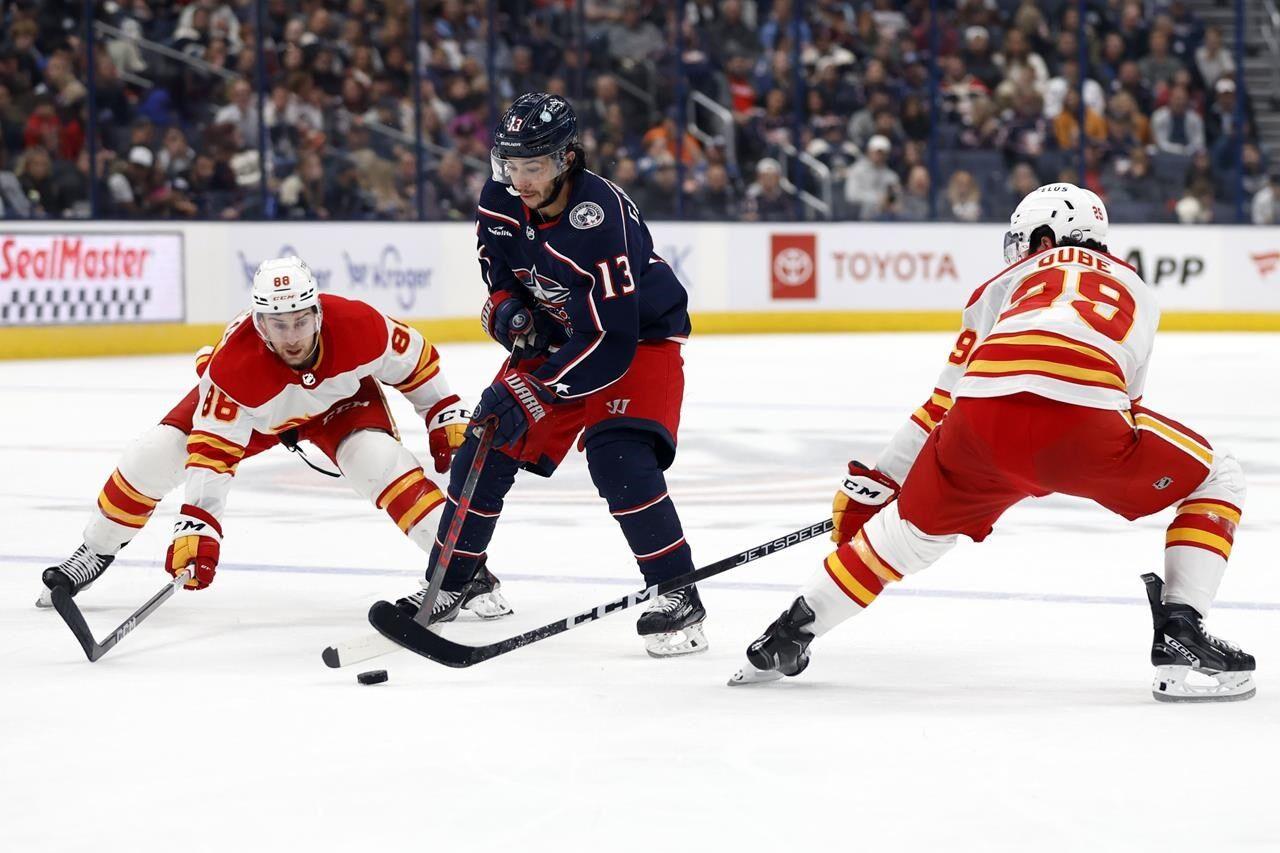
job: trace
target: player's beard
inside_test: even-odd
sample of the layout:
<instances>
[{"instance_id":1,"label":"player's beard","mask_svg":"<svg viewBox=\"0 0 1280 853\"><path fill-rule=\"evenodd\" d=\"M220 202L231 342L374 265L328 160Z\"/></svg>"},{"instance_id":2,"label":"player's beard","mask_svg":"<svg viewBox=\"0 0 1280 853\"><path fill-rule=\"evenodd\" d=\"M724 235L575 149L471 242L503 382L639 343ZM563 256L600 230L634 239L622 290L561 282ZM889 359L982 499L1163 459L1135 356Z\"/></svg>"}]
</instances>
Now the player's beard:
<instances>
[{"instance_id":1,"label":"player's beard","mask_svg":"<svg viewBox=\"0 0 1280 853\"><path fill-rule=\"evenodd\" d=\"M274 349L289 368L296 370L301 370L312 366L318 347L318 333L314 333L309 341L289 344L273 344Z\"/></svg>"}]
</instances>

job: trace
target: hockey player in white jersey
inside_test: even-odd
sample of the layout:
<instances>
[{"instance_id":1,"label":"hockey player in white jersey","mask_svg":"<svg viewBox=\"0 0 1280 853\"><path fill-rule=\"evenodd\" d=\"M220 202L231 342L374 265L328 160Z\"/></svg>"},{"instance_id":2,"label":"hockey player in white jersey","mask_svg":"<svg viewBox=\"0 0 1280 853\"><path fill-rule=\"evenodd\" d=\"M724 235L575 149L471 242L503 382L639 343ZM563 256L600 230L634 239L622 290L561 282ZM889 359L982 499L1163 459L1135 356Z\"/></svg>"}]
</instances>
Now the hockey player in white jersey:
<instances>
[{"instance_id":1,"label":"hockey player in white jersey","mask_svg":"<svg viewBox=\"0 0 1280 853\"><path fill-rule=\"evenodd\" d=\"M1176 505L1165 539L1164 576L1144 574L1155 629L1150 659L1157 669L1152 693L1159 700L1239 700L1253 696L1254 657L1207 633L1203 624L1226 568L1245 495L1244 474L1235 458L1188 428L1143 406L1141 399L1160 313L1156 300L1134 269L1107 252L1108 220L1103 202L1093 192L1062 182L1033 190L1014 211L1004 245L1008 267L974 292L964 311L962 330L929 399L894 436L871 469L851 461L832 507L837 547L788 608L747 650L747 663L730 685L797 675L809 664L809 643L870 605L885 586L927 568L953 547L960 534L982 542L1004 510L1026 497L1060 493L1086 497L1132 521ZM1192 671L1208 676L1206 685L1186 680Z\"/></svg>"},{"instance_id":2,"label":"hockey player in white jersey","mask_svg":"<svg viewBox=\"0 0 1280 853\"><path fill-rule=\"evenodd\" d=\"M418 332L361 302L319 293L314 277L301 259L293 256L265 261L253 276L252 309L231 323L217 347L197 358L200 383L165 419L131 446L101 491L82 546L63 563L44 571L45 587L63 586L75 595L99 577L126 543L147 523L160 499L183 479L187 490L165 566L172 575L192 566L190 588L201 589L212 583L219 556L225 500L240 462L282 441L309 440L336 465L354 489L382 509L422 551L430 552L445 498L401 441L380 387L387 383L404 395L427 422L429 441L437 472L447 472L450 458L462 441L469 415L441 372L438 353ZM469 589L439 598L432 621L453 619L461 606L486 619L510 613L491 572L484 568Z\"/></svg>"}]
</instances>

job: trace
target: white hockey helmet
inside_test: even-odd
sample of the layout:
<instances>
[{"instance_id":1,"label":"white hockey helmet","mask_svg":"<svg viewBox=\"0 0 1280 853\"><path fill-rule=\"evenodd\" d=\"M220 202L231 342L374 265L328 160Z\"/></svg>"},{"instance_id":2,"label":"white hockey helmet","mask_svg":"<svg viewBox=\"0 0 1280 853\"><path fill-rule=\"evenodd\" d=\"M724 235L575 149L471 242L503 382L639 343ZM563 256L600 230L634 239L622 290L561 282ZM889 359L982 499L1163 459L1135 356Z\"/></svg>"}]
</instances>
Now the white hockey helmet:
<instances>
[{"instance_id":1,"label":"white hockey helmet","mask_svg":"<svg viewBox=\"0 0 1280 853\"><path fill-rule=\"evenodd\" d=\"M1096 193L1069 183L1054 183L1042 186L1031 192L1020 202L1010 218L1010 227L1004 238L1004 255L1006 263L1013 264L1025 258L1031 250L1032 233L1042 226L1051 228L1056 245L1067 239L1076 241L1091 240L1106 245L1109 219L1103 201Z\"/></svg>"},{"instance_id":2,"label":"white hockey helmet","mask_svg":"<svg viewBox=\"0 0 1280 853\"><path fill-rule=\"evenodd\" d=\"M254 313L270 314L291 312L319 306L317 281L309 268L296 254L263 261L254 273L251 294Z\"/></svg>"},{"instance_id":3,"label":"white hockey helmet","mask_svg":"<svg viewBox=\"0 0 1280 853\"><path fill-rule=\"evenodd\" d=\"M315 317L316 346L318 347L322 315L317 281L308 266L296 254L263 261L254 273L251 291L253 323L259 335L269 348L275 348L264 327L262 319L266 315L287 313L309 309L313 309Z\"/></svg>"}]
</instances>

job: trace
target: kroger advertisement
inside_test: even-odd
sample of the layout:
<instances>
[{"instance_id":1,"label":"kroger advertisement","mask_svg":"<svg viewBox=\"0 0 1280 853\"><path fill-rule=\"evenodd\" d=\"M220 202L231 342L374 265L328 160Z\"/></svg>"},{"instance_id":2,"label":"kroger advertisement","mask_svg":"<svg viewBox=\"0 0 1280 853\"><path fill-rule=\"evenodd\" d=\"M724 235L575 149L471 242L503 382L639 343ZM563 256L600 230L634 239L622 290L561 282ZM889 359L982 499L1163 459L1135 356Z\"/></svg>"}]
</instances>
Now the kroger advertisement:
<instances>
[{"instance_id":1,"label":"kroger advertisement","mask_svg":"<svg viewBox=\"0 0 1280 853\"><path fill-rule=\"evenodd\" d=\"M234 230L229 250L230 275L240 302L247 306L253 271L262 260L291 253L302 257L313 270L322 291L368 302L385 313L402 318L434 318L477 314L486 294L475 259L474 227L455 224L310 224L302 225L268 225Z\"/></svg>"}]
</instances>

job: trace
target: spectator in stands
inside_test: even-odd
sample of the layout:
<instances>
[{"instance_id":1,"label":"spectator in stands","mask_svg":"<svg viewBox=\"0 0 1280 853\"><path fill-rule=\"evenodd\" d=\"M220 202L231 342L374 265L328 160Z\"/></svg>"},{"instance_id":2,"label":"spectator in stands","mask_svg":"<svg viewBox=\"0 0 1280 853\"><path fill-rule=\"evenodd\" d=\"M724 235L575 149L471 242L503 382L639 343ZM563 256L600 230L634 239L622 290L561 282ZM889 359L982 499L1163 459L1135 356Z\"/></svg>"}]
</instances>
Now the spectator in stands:
<instances>
[{"instance_id":1,"label":"spectator in stands","mask_svg":"<svg viewBox=\"0 0 1280 853\"><path fill-rule=\"evenodd\" d=\"M1183 67L1181 60L1171 54L1168 36L1164 32L1155 31L1150 34L1148 53L1138 63L1144 85L1149 89L1154 91L1169 83L1175 72Z\"/></svg>"},{"instance_id":2,"label":"spectator in stands","mask_svg":"<svg viewBox=\"0 0 1280 853\"><path fill-rule=\"evenodd\" d=\"M19 182L21 190L27 201L27 215L31 218L57 218L60 212L56 208L53 179L53 161L46 149L38 144L25 150L19 161L15 175Z\"/></svg>"},{"instance_id":3,"label":"spectator in stands","mask_svg":"<svg viewBox=\"0 0 1280 853\"><path fill-rule=\"evenodd\" d=\"M1253 195L1251 206L1251 222L1256 225L1273 225L1280 224L1280 172L1270 174L1267 183Z\"/></svg>"},{"instance_id":4,"label":"spectator in stands","mask_svg":"<svg viewBox=\"0 0 1280 853\"><path fill-rule=\"evenodd\" d=\"M704 42L714 62L722 67L726 66L729 59L734 56L741 56L752 60L760 55L762 48L756 29L745 22L743 18L743 8L741 0L722 0L719 19L705 29Z\"/></svg>"},{"instance_id":5,"label":"spectator in stands","mask_svg":"<svg viewBox=\"0 0 1280 853\"><path fill-rule=\"evenodd\" d=\"M687 167L701 162L703 155L701 143L686 129L681 150L677 152L677 141L680 137L679 128L673 111L667 114L661 122L648 130L643 136L641 143L645 151L652 151L655 144L660 144L673 160L678 156Z\"/></svg>"},{"instance_id":6,"label":"spectator in stands","mask_svg":"<svg viewBox=\"0 0 1280 853\"><path fill-rule=\"evenodd\" d=\"M318 153L310 152L303 155L296 171L282 181L279 193L279 201L282 214L287 218L300 219L330 219L330 212L325 204L325 177L323 163Z\"/></svg>"},{"instance_id":7,"label":"spectator in stands","mask_svg":"<svg viewBox=\"0 0 1280 853\"><path fill-rule=\"evenodd\" d=\"M1174 154L1188 156L1205 147L1205 132L1204 123L1200 116L1189 108L1189 95L1185 87L1176 87L1171 90L1169 104L1160 108L1152 115L1151 124L1155 144L1159 150Z\"/></svg>"},{"instance_id":8,"label":"spectator in stands","mask_svg":"<svg viewBox=\"0 0 1280 853\"><path fill-rule=\"evenodd\" d=\"M653 167L650 172L645 190L641 195L644 200L642 209L646 211L646 217L655 220L675 220L679 212L678 205L679 201L677 197L679 192L678 171L675 158L665 151L661 151L654 159Z\"/></svg>"},{"instance_id":9,"label":"spectator in stands","mask_svg":"<svg viewBox=\"0 0 1280 853\"><path fill-rule=\"evenodd\" d=\"M180 128L174 126L166 129L163 139L163 144L158 153L157 160L158 169L167 181L172 181L187 174L193 164L196 154L189 144L185 135Z\"/></svg>"},{"instance_id":10,"label":"spectator in stands","mask_svg":"<svg viewBox=\"0 0 1280 853\"><path fill-rule=\"evenodd\" d=\"M214 115L214 124L233 124L238 127L244 139L244 145L257 147L257 102L253 94L253 88L246 79L236 79L227 88L227 104Z\"/></svg>"},{"instance_id":11,"label":"spectator in stands","mask_svg":"<svg viewBox=\"0 0 1280 853\"><path fill-rule=\"evenodd\" d=\"M1012 29L1006 33L1002 49L996 58L1002 67L1002 80L1007 80L1018 71L1025 68L1031 73L1029 84L1042 93L1050 78L1048 68L1042 57L1032 50L1027 36L1021 29Z\"/></svg>"},{"instance_id":12,"label":"spectator in stands","mask_svg":"<svg viewBox=\"0 0 1280 853\"><path fill-rule=\"evenodd\" d=\"M137 144L129 150L127 160L122 166L115 169L108 179L108 186L115 215L121 218L140 218L148 212L149 207L148 200L153 189L154 155L150 148Z\"/></svg>"},{"instance_id":13,"label":"spectator in stands","mask_svg":"<svg viewBox=\"0 0 1280 853\"><path fill-rule=\"evenodd\" d=\"M1118 32L1112 31L1105 35L1101 54L1097 63L1091 70L1103 86L1105 91L1112 91L1117 83L1121 67L1126 59L1124 40Z\"/></svg>"},{"instance_id":14,"label":"spectator in stands","mask_svg":"<svg viewBox=\"0 0 1280 853\"><path fill-rule=\"evenodd\" d=\"M48 94L52 99L57 109L64 114L77 110L87 95L87 89L74 75L69 51L60 50L49 56L43 75L44 82L36 88L36 95Z\"/></svg>"},{"instance_id":15,"label":"spectator in stands","mask_svg":"<svg viewBox=\"0 0 1280 853\"><path fill-rule=\"evenodd\" d=\"M992 53L989 30L983 26L970 26L965 31L965 47L962 57L968 72L978 79L989 92L993 92L1004 76L1004 72Z\"/></svg>"},{"instance_id":16,"label":"spectator in stands","mask_svg":"<svg viewBox=\"0 0 1280 853\"><path fill-rule=\"evenodd\" d=\"M1213 191L1211 186L1202 182L1188 187L1185 193L1176 203L1174 208L1177 221L1181 224L1204 224L1211 223L1214 219Z\"/></svg>"},{"instance_id":17,"label":"spectator in stands","mask_svg":"<svg viewBox=\"0 0 1280 853\"><path fill-rule=\"evenodd\" d=\"M965 222L978 222L982 217L982 198L980 186L971 173L965 170L958 170L950 176L946 192L944 209L939 211L941 219Z\"/></svg>"},{"instance_id":18,"label":"spectator in stands","mask_svg":"<svg viewBox=\"0 0 1280 853\"><path fill-rule=\"evenodd\" d=\"M1168 22L1167 32L1171 38L1170 51L1181 61L1186 62L1192 59L1197 47L1201 45L1205 37L1205 27L1203 23L1188 6L1185 0L1172 0L1167 10L1161 13L1159 18Z\"/></svg>"},{"instance_id":19,"label":"spectator in stands","mask_svg":"<svg viewBox=\"0 0 1280 853\"><path fill-rule=\"evenodd\" d=\"M1140 72L1136 62L1129 60L1121 64L1119 76L1113 87L1113 91L1124 91L1132 97L1137 105L1140 112L1146 115L1151 115L1153 108L1154 100L1152 92L1143 85Z\"/></svg>"},{"instance_id":20,"label":"spectator in stands","mask_svg":"<svg viewBox=\"0 0 1280 853\"><path fill-rule=\"evenodd\" d=\"M1109 198L1121 202L1141 203L1151 205L1160 205L1165 202L1167 194L1153 174L1150 157L1145 146L1139 145L1113 157L1109 167L1108 175L1105 182L1109 190Z\"/></svg>"},{"instance_id":21,"label":"spectator in stands","mask_svg":"<svg viewBox=\"0 0 1280 853\"><path fill-rule=\"evenodd\" d=\"M1121 18L1117 30L1123 39L1125 44L1127 57L1135 60L1147 53L1149 31L1144 16L1141 0L1126 0L1121 14Z\"/></svg>"},{"instance_id":22,"label":"spectator in stands","mask_svg":"<svg viewBox=\"0 0 1280 853\"><path fill-rule=\"evenodd\" d=\"M1034 168L1028 163L1018 163L1010 172L1008 177L1003 186L1003 198L998 205L998 209L1012 209L1028 195L1042 184Z\"/></svg>"},{"instance_id":23,"label":"spectator in stands","mask_svg":"<svg viewBox=\"0 0 1280 853\"><path fill-rule=\"evenodd\" d=\"M619 66L625 70L636 65L654 61L659 58L665 47L665 40L660 30L649 20L643 18L641 4L636 0L626 0L620 20L608 27L608 53Z\"/></svg>"},{"instance_id":24,"label":"spectator in stands","mask_svg":"<svg viewBox=\"0 0 1280 853\"><path fill-rule=\"evenodd\" d=\"M46 93L35 96L34 108L27 120L24 130L24 147L42 146L50 153L62 160L74 160L84 141L83 131L78 122L73 118L66 120L59 113L50 94Z\"/></svg>"},{"instance_id":25,"label":"spectator in stands","mask_svg":"<svg viewBox=\"0 0 1280 853\"><path fill-rule=\"evenodd\" d=\"M1080 130L1079 121L1080 99L1078 91L1072 90L1067 92L1063 108L1053 120L1053 130L1056 143L1060 149L1073 151L1078 147ZM1108 139L1108 128L1106 118L1091 109L1085 108L1085 135L1089 140L1102 143Z\"/></svg>"},{"instance_id":26,"label":"spectator in stands","mask_svg":"<svg viewBox=\"0 0 1280 853\"><path fill-rule=\"evenodd\" d=\"M1046 87L1044 102L1044 113L1046 118L1053 119L1061 112L1068 92L1079 92L1080 84L1079 62L1073 58L1062 62L1061 73L1050 80ZM1105 94L1097 81L1090 78L1084 81L1084 97L1086 108L1100 114L1105 111Z\"/></svg>"},{"instance_id":27,"label":"spectator in stands","mask_svg":"<svg viewBox=\"0 0 1280 853\"><path fill-rule=\"evenodd\" d=\"M1019 91L1015 97L1013 114L1006 119L997 138L1007 165L1019 162L1034 163L1045 152L1052 133L1051 124L1045 117L1040 96L1034 90L1024 89Z\"/></svg>"},{"instance_id":28,"label":"spectator in stands","mask_svg":"<svg viewBox=\"0 0 1280 853\"><path fill-rule=\"evenodd\" d=\"M886 209L886 213L895 220L906 222L921 222L930 220L929 198L931 182L928 169L921 165L915 165L909 171L904 191L891 202Z\"/></svg>"},{"instance_id":29,"label":"spectator in stands","mask_svg":"<svg viewBox=\"0 0 1280 853\"><path fill-rule=\"evenodd\" d=\"M1211 89L1220 78L1233 78L1235 74L1235 63L1233 54L1224 47L1221 29L1215 26L1210 26L1205 31L1204 42L1195 51L1196 66L1204 87Z\"/></svg>"},{"instance_id":30,"label":"spectator in stands","mask_svg":"<svg viewBox=\"0 0 1280 853\"><path fill-rule=\"evenodd\" d=\"M861 152L853 142L844 136L844 122L837 116L828 116L824 123L815 127L815 136L806 147L806 153L822 162L830 171L833 184L838 184L843 182L851 165L861 156Z\"/></svg>"},{"instance_id":31,"label":"spectator in stands","mask_svg":"<svg viewBox=\"0 0 1280 853\"><path fill-rule=\"evenodd\" d=\"M1136 146L1153 144L1149 119L1140 113L1131 95L1123 90L1112 95L1108 103L1107 124L1109 143L1113 152L1118 153L1126 152Z\"/></svg>"},{"instance_id":32,"label":"spectator in stands","mask_svg":"<svg viewBox=\"0 0 1280 853\"><path fill-rule=\"evenodd\" d=\"M783 189L781 183L782 177L780 164L774 158L762 158L756 165L756 179L747 189L742 218L747 221L760 221L787 222L795 219L795 202Z\"/></svg>"},{"instance_id":33,"label":"spectator in stands","mask_svg":"<svg viewBox=\"0 0 1280 853\"><path fill-rule=\"evenodd\" d=\"M874 90L869 93L869 98L864 108L854 113L849 120L846 132L849 140L860 149L865 147L868 141L875 133L877 114L889 111L892 104L891 98L888 92L884 90Z\"/></svg>"},{"instance_id":34,"label":"spectator in stands","mask_svg":"<svg viewBox=\"0 0 1280 853\"><path fill-rule=\"evenodd\" d=\"M759 26L759 40L766 51L774 51L782 38L792 39L794 22L791 0L774 0L767 17ZM813 42L813 33L808 21L803 18L799 21L800 45L807 45Z\"/></svg>"},{"instance_id":35,"label":"spectator in stands","mask_svg":"<svg viewBox=\"0 0 1280 853\"><path fill-rule=\"evenodd\" d=\"M867 143L865 156L849 169L845 185L845 198L856 218L865 220L877 218L886 203L888 194L891 189L896 193L900 186L900 178L888 165L891 145L888 139L882 136L873 136Z\"/></svg>"},{"instance_id":36,"label":"spectator in stands","mask_svg":"<svg viewBox=\"0 0 1280 853\"><path fill-rule=\"evenodd\" d=\"M944 120L954 125L964 125L969 123L972 102L974 98L987 96L991 93L982 82L968 71L963 59L957 54L940 58L943 75L939 85L942 95L942 112Z\"/></svg>"},{"instance_id":37,"label":"spectator in stands","mask_svg":"<svg viewBox=\"0 0 1280 853\"><path fill-rule=\"evenodd\" d=\"M1001 123L994 100L989 97L983 96L972 100L969 122L960 131L958 141L961 148L980 150L989 150L996 148L1001 129Z\"/></svg>"},{"instance_id":38,"label":"spectator in stands","mask_svg":"<svg viewBox=\"0 0 1280 853\"><path fill-rule=\"evenodd\" d=\"M733 221L740 217L740 205L737 192L729 178L728 170L722 164L711 164L707 170L705 183L701 190L686 199L686 211L691 219L705 221Z\"/></svg>"},{"instance_id":39,"label":"spectator in stands","mask_svg":"<svg viewBox=\"0 0 1280 853\"><path fill-rule=\"evenodd\" d=\"M458 221L472 221L475 217L475 200L464 180L465 169L462 159L454 151L446 151L440 158L435 170L430 174L429 179L435 192L435 199L441 218Z\"/></svg>"},{"instance_id":40,"label":"spectator in stands","mask_svg":"<svg viewBox=\"0 0 1280 853\"><path fill-rule=\"evenodd\" d=\"M1228 77L1223 77L1217 81L1214 88L1215 96L1213 102L1206 112L1204 124L1206 143L1211 147L1224 138L1234 144L1237 121L1236 114L1237 101L1235 81ZM1247 140L1251 136L1248 113L1244 117L1244 135Z\"/></svg>"},{"instance_id":41,"label":"spectator in stands","mask_svg":"<svg viewBox=\"0 0 1280 853\"><path fill-rule=\"evenodd\" d=\"M0 144L0 219L27 219L32 217L31 203L19 178L15 173L9 169L8 160L8 147Z\"/></svg>"}]
</instances>

